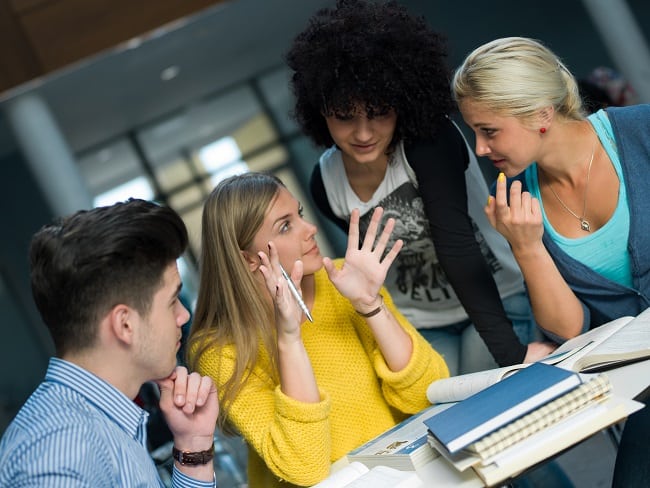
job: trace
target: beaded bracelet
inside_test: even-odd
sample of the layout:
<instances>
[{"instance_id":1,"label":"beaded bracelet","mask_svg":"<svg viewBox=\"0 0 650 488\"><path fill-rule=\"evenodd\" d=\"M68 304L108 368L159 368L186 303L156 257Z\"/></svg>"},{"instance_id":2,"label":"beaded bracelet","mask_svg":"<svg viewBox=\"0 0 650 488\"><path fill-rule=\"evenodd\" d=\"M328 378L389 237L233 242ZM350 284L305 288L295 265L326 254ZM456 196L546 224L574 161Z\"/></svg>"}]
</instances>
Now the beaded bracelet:
<instances>
[{"instance_id":1,"label":"beaded bracelet","mask_svg":"<svg viewBox=\"0 0 650 488\"><path fill-rule=\"evenodd\" d=\"M366 313L359 312L358 310L355 310L357 314L365 318L369 318L374 316L378 314L382 309L384 305L383 296L379 294L381 301L381 302L379 306L371 311Z\"/></svg>"}]
</instances>

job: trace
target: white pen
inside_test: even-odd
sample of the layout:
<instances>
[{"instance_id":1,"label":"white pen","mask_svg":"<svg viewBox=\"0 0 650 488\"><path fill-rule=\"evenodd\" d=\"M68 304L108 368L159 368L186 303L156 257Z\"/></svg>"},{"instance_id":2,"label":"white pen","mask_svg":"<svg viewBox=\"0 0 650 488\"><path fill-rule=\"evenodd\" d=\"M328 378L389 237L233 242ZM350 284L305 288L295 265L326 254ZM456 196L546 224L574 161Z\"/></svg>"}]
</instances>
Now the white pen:
<instances>
[{"instance_id":1,"label":"white pen","mask_svg":"<svg viewBox=\"0 0 650 488\"><path fill-rule=\"evenodd\" d=\"M283 276L287 281L290 290L297 302L309 321L313 323L313 319L308 309L301 296L290 277L281 265L279 264L280 269Z\"/></svg>"}]
</instances>

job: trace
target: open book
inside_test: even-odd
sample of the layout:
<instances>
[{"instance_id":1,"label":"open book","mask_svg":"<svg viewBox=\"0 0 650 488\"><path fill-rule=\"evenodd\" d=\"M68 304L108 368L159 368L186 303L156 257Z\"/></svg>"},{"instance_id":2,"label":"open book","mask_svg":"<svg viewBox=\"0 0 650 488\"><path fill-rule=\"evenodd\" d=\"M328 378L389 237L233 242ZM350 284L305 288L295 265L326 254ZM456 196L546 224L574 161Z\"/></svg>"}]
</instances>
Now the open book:
<instances>
[{"instance_id":1,"label":"open book","mask_svg":"<svg viewBox=\"0 0 650 488\"><path fill-rule=\"evenodd\" d=\"M594 372L645 359L650 359L650 307L636 317L622 317L602 325L565 342L550 355L539 361L577 372ZM461 401L531 364L519 364L511 366L461 375L435 381L428 387L427 397L431 404Z\"/></svg>"},{"instance_id":2,"label":"open book","mask_svg":"<svg viewBox=\"0 0 650 488\"><path fill-rule=\"evenodd\" d=\"M370 469L360 462L353 462L331 475L325 480L317 484L312 488L419 488L424 486L417 473L404 471L384 466L376 466Z\"/></svg>"}]
</instances>

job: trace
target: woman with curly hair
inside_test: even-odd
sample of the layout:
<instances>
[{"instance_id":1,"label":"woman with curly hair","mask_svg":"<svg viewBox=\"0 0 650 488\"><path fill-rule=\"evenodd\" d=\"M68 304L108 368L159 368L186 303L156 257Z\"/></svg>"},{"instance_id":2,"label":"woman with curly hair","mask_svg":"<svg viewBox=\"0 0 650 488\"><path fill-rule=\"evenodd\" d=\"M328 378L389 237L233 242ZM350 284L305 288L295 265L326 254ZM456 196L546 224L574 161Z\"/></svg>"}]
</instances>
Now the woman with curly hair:
<instances>
[{"instance_id":1,"label":"woman with curly hair","mask_svg":"<svg viewBox=\"0 0 650 488\"><path fill-rule=\"evenodd\" d=\"M362 237L376 206L381 206L397 223L392 238L404 240L404 247L390 271L385 284L399 309L444 356L452 375L495 367L535 360L551 352L553 345L534 341L536 330L520 271L504 239L491 227L482 210L489 192L481 171L461 132L448 116L455 108L449 85L449 73L445 64L446 52L443 38L429 29L423 19L412 16L396 2L381 3L358 0L339 0L335 8L319 10L311 19L306 29L296 37L285 59L293 72L291 82L295 98L294 116L304 133L318 146L327 147L313 171L309 188L321 212L345 231L353 208L360 208Z\"/></svg>"}]
</instances>

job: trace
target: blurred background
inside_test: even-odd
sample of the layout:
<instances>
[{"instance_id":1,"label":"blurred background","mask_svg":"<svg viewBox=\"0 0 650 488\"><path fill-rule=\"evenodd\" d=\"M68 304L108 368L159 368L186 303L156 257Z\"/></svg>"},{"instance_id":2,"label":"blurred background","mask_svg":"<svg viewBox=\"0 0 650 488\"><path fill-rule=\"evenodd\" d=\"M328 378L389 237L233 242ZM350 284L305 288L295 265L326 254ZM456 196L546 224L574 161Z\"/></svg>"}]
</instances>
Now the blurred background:
<instances>
[{"instance_id":1,"label":"blurred background","mask_svg":"<svg viewBox=\"0 0 650 488\"><path fill-rule=\"evenodd\" d=\"M27 251L31 235L55 216L135 196L167 203L180 213L189 228L191 245L181 264L189 306L194 300L202 202L216 182L225 176L250 169L276 172L304 204L307 218L320 225L319 242L324 255L342 255L343 235L312 210L307 189L308 178L320 152L301 135L288 115L292 104L283 57L292 39L319 8L334 5L334 0L0 0L0 165L2 169L0 263L0 329L3 339L0 346L0 434L42 377L54 348L33 304L29 287ZM473 48L496 37L519 35L540 39L560 56L579 79L595 81L615 105L650 101L650 56L647 45L650 34L650 3L646 0L546 0L542 3L507 0L452 2L445 0L402 0L412 13L424 16L431 27L448 36L450 69L456 67Z\"/></svg>"}]
</instances>

